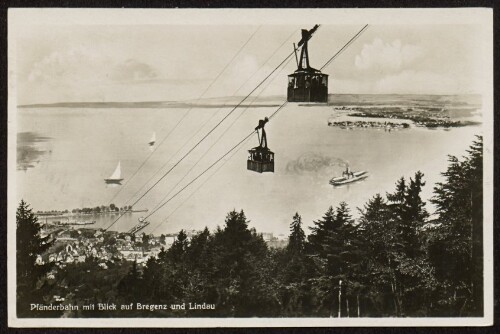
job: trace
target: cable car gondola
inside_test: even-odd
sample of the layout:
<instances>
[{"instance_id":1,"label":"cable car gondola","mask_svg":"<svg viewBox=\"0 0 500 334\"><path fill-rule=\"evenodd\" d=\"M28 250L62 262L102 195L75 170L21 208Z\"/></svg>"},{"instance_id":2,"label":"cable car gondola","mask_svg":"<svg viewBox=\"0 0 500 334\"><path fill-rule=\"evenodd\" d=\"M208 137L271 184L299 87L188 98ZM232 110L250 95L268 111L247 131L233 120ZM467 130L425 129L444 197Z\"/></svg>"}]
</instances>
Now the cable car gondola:
<instances>
[{"instance_id":1,"label":"cable car gondola","mask_svg":"<svg viewBox=\"0 0 500 334\"><path fill-rule=\"evenodd\" d=\"M298 47L302 46L300 57L300 60L297 59L297 54L295 54L298 68L294 73L288 75L288 79L287 102L328 102L328 75L323 73L319 70L312 68L309 63L308 46L308 41L319 26L317 25L311 30L302 29L302 39L298 42ZM294 50L297 50L294 44Z\"/></svg>"},{"instance_id":2,"label":"cable car gondola","mask_svg":"<svg viewBox=\"0 0 500 334\"><path fill-rule=\"evenodd\" d=\"M267 117L263 120L259 120L259 124L255 129L259 136L259 128L263 132L259 139L259 146L253 148L249 150L249 154L247 162L247 170L254 171L259 173L268 172L274 172L274 153L267 146L267 140L266 133L264 128L265 124L270 120Z\"/></svg>"}]
</instances>

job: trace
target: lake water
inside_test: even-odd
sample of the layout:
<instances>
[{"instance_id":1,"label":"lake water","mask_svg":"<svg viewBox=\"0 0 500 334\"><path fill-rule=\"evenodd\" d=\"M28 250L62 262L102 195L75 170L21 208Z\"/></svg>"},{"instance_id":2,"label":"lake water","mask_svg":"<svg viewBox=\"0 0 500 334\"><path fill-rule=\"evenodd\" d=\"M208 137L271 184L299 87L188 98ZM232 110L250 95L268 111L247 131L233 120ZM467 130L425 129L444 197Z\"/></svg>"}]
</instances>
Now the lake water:
<instances>
[{"instance_id":1,"label":"lake water","mask_svg":"<svg viewBox=\"0 0 500 334\"><path fill-rule=\"evenodd\" d=\"M294 213L299 211L305 226L312 226L313 220L319 219L330 206L346 201L356 216L358 208L375 194L394 190L395 183L400 176L411 177L419 169L425 174L424 198L431 197L433 184L442 180L440 173L446 169L448 154L462 156L476 135L483 133L480 125L447 130L416 128L390 132L374 129L360 129L348 130L327 126L328 118L347 117L332 106L302 106L291 104L285 107L266 126L269 146L275 153L275 173L260 174L246 170L247 149L258 145L257 136L253 137L213 174L214 168L168 203L149 219L152 223L143 231L157 234L188 229L214 228L223 225L226 214L233 209L244 210L251 226L262 232L287 233ZM166 171L231 109L193 108L188 115L161 145L152 154L147 144L154 130L159 143L188 110L177 108L20 108L18 112L18 133L31 133L36 139L31 142L34 153L28 167L17 169L17 200L24 198L35 210L68 209L114 204L120 206L132 204L137 198L136 193L163 166L162 172ZM242 110L238 109L212 135L133 207L152 211L168 194L180 179L209 148L221 134L226 133L214 146L176 189L183 186L239 141L255 127L260 119L271 114L276 108L263 107L247 109L241 116ZM336 189L327 183L331 177L342 174L343 162L348 162L352 170L367 170L371 174L366 180ZM103 180L112 174L119 160L125 185L117 187L107 186ZM141 214L125 214L112 228L125 232L136 223ZM94 227L106 227L117 217L108 215L91 218L98 221ZM135 177L130 178L149 155L150 159ZM196 132L206 120L210 120L201 131ZM183 144L191 138L189 144L182 148Z\"/></svg>"}]
</instances>

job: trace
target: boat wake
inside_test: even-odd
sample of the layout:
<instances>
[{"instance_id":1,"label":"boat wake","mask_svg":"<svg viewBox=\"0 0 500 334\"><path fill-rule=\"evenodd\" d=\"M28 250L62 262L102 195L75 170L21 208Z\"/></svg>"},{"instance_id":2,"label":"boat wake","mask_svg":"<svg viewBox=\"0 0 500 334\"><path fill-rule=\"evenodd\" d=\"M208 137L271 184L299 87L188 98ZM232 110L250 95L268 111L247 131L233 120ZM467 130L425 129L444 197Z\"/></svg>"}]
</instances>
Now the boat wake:
<instances>
[{"instance_id":1,"label":"boat wake","mask_svg":"<svg viewBox=\"0 0 500 334\"><path fill-rule=\"evenodd\" d=\"M337 166L345 167L348 166L348 162L343 159L336 157L331 157L323 155L319 153L311 152L302 155L298 158L289 162L286 166L286 172L294 174L301 174L311 172L318 172L328 167Z\"/></svg>"}]
</instances>

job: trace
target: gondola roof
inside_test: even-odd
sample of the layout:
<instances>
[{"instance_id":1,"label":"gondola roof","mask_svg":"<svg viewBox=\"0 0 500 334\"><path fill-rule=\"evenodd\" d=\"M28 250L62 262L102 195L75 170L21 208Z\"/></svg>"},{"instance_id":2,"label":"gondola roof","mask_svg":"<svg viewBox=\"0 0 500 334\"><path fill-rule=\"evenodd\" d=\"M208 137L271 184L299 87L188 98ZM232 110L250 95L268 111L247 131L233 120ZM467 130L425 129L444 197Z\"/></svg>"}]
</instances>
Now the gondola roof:
<instances>
[{"instance_id":1,"label":"gondola roof","mask_svg":"<svg viewBox=\"0 0 500 334\"><path fill-rule=\"evenodd\" d=\"M289 74L289 76L293 76L309 74L320 74L324 76L328 76L328 74L325 74L318 70L311 67L307 68L300 68L295 71L291 74Z\"/></svg>"},{"instance_id":2,"label":"gondola roof","mask_svg":"<svg viewBox=\"0 0 500 334\"><path fill-rule=\"evenodd\" d=\"M262 153L272 153L274 154L275 153L271 151L268 147L257 146L253 148L248 151L264 152Z\"/></svg>"}]
</instances>

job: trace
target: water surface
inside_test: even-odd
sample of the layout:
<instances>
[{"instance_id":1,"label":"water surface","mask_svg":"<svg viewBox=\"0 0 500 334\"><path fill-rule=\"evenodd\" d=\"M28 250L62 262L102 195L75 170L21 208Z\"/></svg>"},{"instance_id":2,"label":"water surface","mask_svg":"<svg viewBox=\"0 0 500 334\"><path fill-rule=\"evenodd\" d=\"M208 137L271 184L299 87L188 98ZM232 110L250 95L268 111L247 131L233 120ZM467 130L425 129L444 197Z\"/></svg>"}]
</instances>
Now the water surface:
<instances>
[{"instance_id":1,"label":"water surface","mask_svg":"<svg viewBox=\"0 0 500 334\"><path fill-rule=\"evenodd\" d=\"M425 174L424 199L432 196L432 184L442 180L440 173L446 169L448 154L463 155L476 134L482 134L480 125L446 130L417 128L390 132L374 129L360 129L348 130L327 126L328 119L346 116L337 111L338 106L302 106L291 104L285 107L266 126L269 146L275 153L275 174L259 174L246 170L247 149L258 145L257 136L253 137L214 174L210 171L151 217L151 225L144 230L157 234L187 229L213 228L223 224L226 213L233 209L243 209L254 227L259 231L287 234L292 216L297 212L302 215L305 226L311 226L313 220L320 218L330 205L336 206L340 201L346 201L356 215L356 207L361 206L375 194L393 190L396 181L400 176L411 177L418 169ZM150 159L132 180L132 175L151 153L147 144L152 134L156 132L158 144L169 133L188 110L180 108L36 108L18 108L18 133L31 133L50 140L44 142L46 154L37 156L37 162L30 168L17 171L18 199L24 198L35 210L68 209L114 204L120 206L132 204L139 196L134 196L160 167L164 173L215 124L231 109L203 108L192 109L187 116L162 144L158 146ZM173 194L239 141L257 125L258 120L273 113L275 108L265 106L244 111L238 109L199 147L135 205L136 209L154 209L167 195L193 165L224 132L222 137L183 181L174 189ZM344 162L348 162L353 170L367 170L371 174L366 180L343 187L334 188L328 184L329 178L341 174ZM111 187L103 182L114 170L121 160L122 176L127 183L119 187ZM126 214L112 228L123 231L134 225L142 214ZM113 216L98 216L96 227L107 227L113 220ZM414 100L402 101L400 97L396 103L413 104ZM208 119L208 123L201 131L196 132ZM194 135L188 146L181 146ZM158 180L159 174L149 184Z\"/></svg>"}]
</instances>

